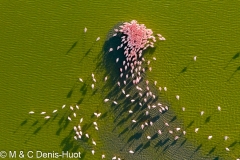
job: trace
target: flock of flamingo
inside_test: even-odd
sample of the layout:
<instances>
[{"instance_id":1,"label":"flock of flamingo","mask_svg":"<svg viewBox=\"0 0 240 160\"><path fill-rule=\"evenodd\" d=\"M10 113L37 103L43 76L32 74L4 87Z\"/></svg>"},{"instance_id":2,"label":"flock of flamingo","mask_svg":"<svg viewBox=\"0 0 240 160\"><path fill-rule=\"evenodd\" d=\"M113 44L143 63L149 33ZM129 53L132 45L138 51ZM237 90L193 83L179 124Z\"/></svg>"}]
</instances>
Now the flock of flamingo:
<instances>
[{"instance_id":1,"label":"flock of flamingo","mask_svg":"<svg viewBox=\"0 0 240 160\"><path fill-rule=\"evenodd\" d=\"M144 80L142 76L147 70L152 71L152 67L150 67L151 61L144 58L143 55L144 50L150 47L153 48L154 44L157 40L163 41L166 39L160 34L156 34L156 38L153 34L153 32L151 29L147 29L144 24L139 24L135 19L130 22L126 22L114 29L113 37L117 37L117 36L121 38L121 44L115 48L109 48L108 53L110 55L112 51L123 49L124 60L120 62L118 56L114 63L122 63L121 67L119 69L119 79L120 79L117 83L120 89L122 94L133 103L137 103L140 107L147 106L145 110L145 115L149 115L151 109L160 114L169 111L169 106L165 105L158 101L159 100L153 101L158 97L154 93L150 87L150 80ZM77 140L81 139L83 136L87 138L91 138L93 147L97 145L97 144L93 137L88 133L83 133L81 126L83 119L81 116L78 124L73 127L75 134L73 138ZM187 134L186 130L180 127L176 127L171 126L169 122L165 121L164 124L168 129L168 134L175 135L171 137L176 141L182 136ZM138 98L132 98L134 97L123 88L130 84L135 87L138 93ZM77 105L68 107L72 112L72 116L68 116L67 120L72 122L72 118L77 118L76 112L81 108ZM146 127L150 127L154 125L154 122L150 121L140 122L139 126L142 130ZM103 102L109 104L119 105L118 101L110 97L103 99ZM157 81L154 81L153 85L160 91L167 91L167 87L157 87ZM94 91L94 86L97 81L93 73L91 74L92 82L91 87ZM45 115L44 119L48 119L51 118L51 115L46 115L46 112L42 112L39 114ZM98 123L94 121L93 125L96 131L100 130L99 129ZM101 116L101 112L95 112L94 115L97 119ZM160 136L163 132L160 128L156 131ZM115 155L111 158L120 160L121 158ZM138 122L135 118L130 121L135 124ZM134 110L128 110L128 114L133 114ZM208 141L214 137L212 135L208 135ZM134 154L133 150L129 148L129 154ZM151 135L147 135L146 138L151 141ZM197 56L193 56L193 61L197 61ZM180 101L180 96L176 94L176 99ZM93 148L91 151L92 155L96 154ZM108 77L106 76L103 81L109 81ZM83 78L79 78L80 83L84 82ZM219 105L216 110L221 111L221 107ZM52 115L58 111L57 109L52 111ZM199 128L195 128L194 132L199 132ZM224 140L228 140L229 136L224 136ZM107 157L103 153L101 157L103 159ZM231 150L227 147L224 149L228 152ZM200 114L202 117L205 111L201 111ZM138 86L141 81L145 85ZM64 104L61 109L68 108ZM87 28L84 28L84 32L87 33ZM34 111L30 111L29 114L34 114ZM99 36L96 40L97 41L101 40ZM151 57L155 61L157 57ZM185 107L182 107L182 111L185 111ZM143 67L144 63L147 67Z\"/></svg>"}]
</instances>

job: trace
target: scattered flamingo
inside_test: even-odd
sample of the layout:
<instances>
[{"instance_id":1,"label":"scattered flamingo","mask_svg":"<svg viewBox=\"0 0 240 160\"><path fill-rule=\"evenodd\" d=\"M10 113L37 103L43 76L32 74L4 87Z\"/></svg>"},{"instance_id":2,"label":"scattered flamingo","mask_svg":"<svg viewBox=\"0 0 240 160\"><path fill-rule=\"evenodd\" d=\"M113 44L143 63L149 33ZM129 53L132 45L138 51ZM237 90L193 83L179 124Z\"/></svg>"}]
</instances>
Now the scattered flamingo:
<instances>
[{"instance_id":1,"label":"scattered flamingo","mask_svg":"<svg viewBox=\"0 0 240 160\"><path fill-rule=\"evenodd\" d=\"M199 129L200 128L195 128L195 132L197 133Z\"/></svg>"},{"instance_id":2,"label":"scattered flamingo","mask_svg":"<svg viewBox=\"0 0 240 160\"><path fill-rule=\"evenodd\" d=\"M193 60L194 58L194 62L195 60L196 62L197 56L194 56Z\"/></svg>"},{"instance_id":3,"label":"scattered flamingo","mask_svg":"<svg viewBox=\"0 0 240 160\"><path fill-rule=\"evenodd\" d=\"M96 41L99 41L100 39L100 37L97 37Z\"/></svg>"},{"instance_id":4,"label":"scattered flamingo","mask_svg":"<svg viewBox=\"0 0 240 160\"><path fill-rule=\"evenodd\" d=\"M131 150L128 152L132 154L135 152Z\"/></svg>"},{"instance_id":5,"label":"scattered flamingo","mask_svg":"<svg viewBox=\"0 0 240 160\"><path fill-rule=\"evenodd\" d=\"M43 119L49 119L50 117L51 116L47 116Z\"/></svg>"},{"instance_id":6,"label":"scattered flamingo","mask_svg":"<svg viewBox=\"0 0 240 160\"><path fill-rule=\"evenodd\" d=\"M104 102L108 102L109 100L110 99L105 99Z\"/></svg>"},{"instance_id":7,"label":"scattered flamingo","mask_svg":"<svg viewBox=\"0 0 240 160\"><path fill-rule=\"evenodd\" d=\"M178 95L176 95L176 99L179 100L180 96Z\"/></svg>"},{"instance_id":8,"label":"scattered flamingo","mask_svg":"<svg viewBox=\"0 0 240 160\"><path fill-rule=\"evenodd\" d=\"M102 159L106 158L105 157L104 153L102 156Z\"/></svg>"}]
</instances>

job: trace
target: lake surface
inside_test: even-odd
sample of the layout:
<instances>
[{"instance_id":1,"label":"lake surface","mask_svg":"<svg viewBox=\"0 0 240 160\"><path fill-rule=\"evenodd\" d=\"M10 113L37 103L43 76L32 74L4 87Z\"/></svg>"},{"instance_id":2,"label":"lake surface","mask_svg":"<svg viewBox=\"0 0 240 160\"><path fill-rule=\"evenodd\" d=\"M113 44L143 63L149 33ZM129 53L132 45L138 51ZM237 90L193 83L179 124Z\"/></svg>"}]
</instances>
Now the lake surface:
<instances>
[{"instance_id":1,"label":"lake surface","mask_svg":"<svg viewBox=\"0 0 240 160\"><path fill-rule=\"evenodd\" d=\"M103 89L104 84L103 79L107 70L100 70L97 65L101 63L101 53L109 32L116 24L134 19L152 29L155 34L160 32L167 40L163 42L157 42L155 51L144 56L149 59L154 56L158 60L150 62L154 71L146 73L148 79L152 81L157 80L159 86L167 86L168 92L158 92L170 105L170 109L176 116L178 120L186 129L187 133L185 137L192 148L188 149L200 157L206 157L210 159L236 159L240 157L240 97L240 56L239 36L240 32L240 12L239 8L240 2L217 1L180 1L141 1L122 2L124 1L53 1L49 2L35 1L8 1L0 2L0 45L0 87L0 150L35 151L39 150L47 152L76 151L83 153L81 159L99 159L103 153L108 157L119 156L129 159L177 159L182 153L177 151L169 153L165 146L156 151L153 143L146 145L142 151L129 156L129 146L126 142L132 133L118 137L124 130L124 126L116 126L115 120L116 116L109 106L103 103L103 99L111 89L111 85ZM91 141L75 142L72 135L72 127L78 122L80 117L84 118L85 129L91 134L98 143L96 149L96 154L92 156L91 151L93 147ZM68 110L61 110L62 105L66 103L68 107L77 103L81 106L76 119L71 124L65 119L72 113ZM94 120L92 114L97 110L106 113L104 118L98 120L99 133L90 125ZM98 82L96 93L91 92L91 73L95 73ZM47 121L39 113L43 111L49 113L58 108L58 114L56 114ZM79 83L78 77L84 78L84 84ZM36 111L35 115L29 115L28 111ZM176 100L175 95L180 95L180 101ZM200 128L198 133L193 132L195 128ZM88 30L85 35L83 31L86 26ZM197 62L193 61L193 56L197 56ZM214 137L210 140L206 137L210 135ZM224 141L224 136L229 136L228 140ZM97 37L101 37L100 41L95 42ZM183 107L187 108L185 112L181 111ZM204 115L200 116L200 111L204 111ZM221 111L216 110L221 105ZM231 151L225 151L227 146Z\"/></svg>"}]
</instances>

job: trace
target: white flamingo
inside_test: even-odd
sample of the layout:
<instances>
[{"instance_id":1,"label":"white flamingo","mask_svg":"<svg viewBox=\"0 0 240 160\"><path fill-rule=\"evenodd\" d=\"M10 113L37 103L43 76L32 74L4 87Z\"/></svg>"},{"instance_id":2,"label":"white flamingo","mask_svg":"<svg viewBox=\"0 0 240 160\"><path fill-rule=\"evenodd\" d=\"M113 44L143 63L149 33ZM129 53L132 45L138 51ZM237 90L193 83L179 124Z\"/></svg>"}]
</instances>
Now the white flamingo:
<instances>
[{"instance_id":1,"label":"white flamingo","mask_svg":"<svg viewBox=\"0 0 240 160\"><path fill-rule=\"evenodd\" d=\"M97 37L96 41L99 41L100 39L100 37Z\"/></svg>"},{"instance_id":2,"label":"white flamingo","mask_svg":"<svg viewBox=\"0 0 240 160\"><path fill-rule=\"evenodd\" d=\"M102 159L106 158L105 157L104 153L102 156Z\"/></svg>"},{"instance_id":3,"label":"white flamingo","mask_svg":"<svg viewBox=\"0 0 240 160\"><path fill-rule=\"evenodd\" d=\"M49 119L50 117L51 116L47 116L43 119Z\"/></svg>"},{"instance_id":4,"label":"white flamingo","mask_svg":"<svg viewBox=\"0 0 240 160\"><path fill-rule=\"evenodd\" d=\"M104 102L108 102L110 100L108 99L104 99Z\"/></svg>"},{"instance_id":5,"label":"white flamingo","mask_svg":"<svg viewBox=\"0 0 240 160\"><path fill-rule=\"evenodd\" d=\"M194 56L193 58L195 62L197 58L197 57L198 56Z\"/></svg>"},{"instance_id":6,"label":"white flamingo","mask_svg":"<svg viewBox=\"0 0 240 160\"><path fill-rule=\"evenodd\" d=\"M80 123L82 123L83 119L82 117L80 120Z\"/></svg>"},{"instance_id":7,"label":"white flamingo","mask_svg":"<svg viewBox=\"0 0 240 160\"><path fill-rule=\"evenodd\" d=\"M131 150L128 152L132 154L135 152Z\"/></svg>"},{"instance_id":8,"label":"white flamingo","mask_svg":"<svg viewBox=\"0 0 240 160\"><path fill-rule=\"evenodd\" d=\"M96 144L96 143L92 138L92 142L95 146Z\"/></svg>"},{"instance_id":9,"label":"white flamingo","mask_svg":"<svg viewBox=\"0 0 240 160\"><path fill-rule=\"evenodd\" d=\"M197 133L199 129L200 128L195 128L195 132Z\"/></svg>"}]
</instances>

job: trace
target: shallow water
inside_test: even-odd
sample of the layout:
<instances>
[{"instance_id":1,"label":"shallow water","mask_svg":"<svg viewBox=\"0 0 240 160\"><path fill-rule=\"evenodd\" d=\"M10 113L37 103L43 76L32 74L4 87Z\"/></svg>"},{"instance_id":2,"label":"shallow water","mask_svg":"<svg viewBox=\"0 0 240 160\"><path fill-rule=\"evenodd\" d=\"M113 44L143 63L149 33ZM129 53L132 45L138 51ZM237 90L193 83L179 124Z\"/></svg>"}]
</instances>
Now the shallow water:
<instances>
[{"instance_id":1,"label":"shallow water","mask_svg":"<svg viewBox=\"0 0 240 160\"><path fill-rule=\"evenodd\" d=\"M93 132L100 151L96 153L95 158L100 156L103 152L113 154L118 147L113 140L122 141L116 138L125 127L122 126L113 131L115 125L114 121L115 115L111 111L109 107L102 103L104 95L110 92L110 88L106 88L102 94L103 83L98 83L99 90L93 95L90 85L92 72L97 72L96 79L103 79L104 73L97 70L97 64L101 63L100 55L106 38L111 28L120 22L135 19L149 27L156 33L161 33L167 40L156 45L156 50L151 54L146 54L147 59L156 56L157 60L151 62L153 71L146 74L147 78L151 80L157 80L159 86L167 86L168 90L166 93L159 93L170 105L171 110L187 129L187 142L196 148L203 157L207 155L214 158L235 159L240 156L239 133L239 93L240 87L239 80L239 54L240 50L239 43L239 15L238 2L229 2L225 1L219 2L161 2L153 1L124 3L119 1L83 2L70 1L66 2L5 2L0 3L1 13L0 17L1 28L0 33L1 39L0 80L1 86L0 93L1 101L0 106L1 110L0 115L1 136L0 150L42 150L47 151L78 150L82 152L86 149L85 159L92 159L91 150L91 141L79 144L74 141L70 133L74 123L67 123L66 116L71 113L59 108L64 104L71 105L79 102L81 110L78 116L84 118L84 123L89 124L93 121L92 114L97 109L108 115L99 121L99 126L105 126L107 135L105 141L102 130L99 135L90 127L89 132ZM55 109L59 109L59 112L55 119L51 119L46 123L42 116L38 114L29 117L28 111L32 110L39 112L43 111L50 112ZM156 151L151 146L143 152L146 157ZM86 81L86 86L77 82L79 76ZM88 28L87 35L82 34L84 27ZM193 63L192 57L197 55L197 61ZM223 111L217 112L217 106L221 106ZM224 141L224 135L230 136L229 140ZM98 43L94 42L99 35L101 39ZM177 94L181 96L178 102L175 97ZM193 130L198 127L200 128L197 134ZM200 116L201 110L205 111L204 116ZM226 152L225 147L229 147L231 152ZM210 135L214 135L211 140L206 139ZM185 113L180 109L184 106L186 109ZM174 157L180 154L176 151Z\"/></svg>"}]
</instances>

